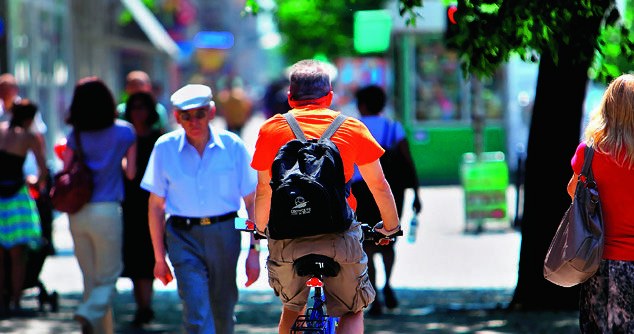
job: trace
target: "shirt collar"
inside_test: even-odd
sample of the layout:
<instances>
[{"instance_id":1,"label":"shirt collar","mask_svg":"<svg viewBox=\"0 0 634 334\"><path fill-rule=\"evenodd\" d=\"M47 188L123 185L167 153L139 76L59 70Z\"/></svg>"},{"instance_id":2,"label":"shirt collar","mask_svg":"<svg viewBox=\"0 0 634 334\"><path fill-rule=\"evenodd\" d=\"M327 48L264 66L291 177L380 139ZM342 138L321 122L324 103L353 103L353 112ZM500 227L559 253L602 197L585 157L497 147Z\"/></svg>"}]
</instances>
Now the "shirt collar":
<instances>
[{"instance_id":1,"label":"shirt collar","mask_svg":"<svg viewBox=\"0 0 634 334\"><path fill-rule=\"evenodd\" d=\"M302 108L316 109L323 108L328 108L331 104L333 96L332 91L324 96L316 99L306 100L292 100L289 95L288 101L290 106L295 109Z\"/></svg>"},{"instance_id":2,"label":"shirt collar","mask_svg":"<svg viewBox=\"0 0 634 334\"><path fill-rule=\"evenodd\" d=\"M217 146L222 149L225 149L225 145L221 140L219 135L217 131L209 123L210 138L207 144L207 149ZM182 128L177 131L181 131L179 144L178 149L178 153L182 152L187 142L186 139L186 135L185 130Z\"/></svg>"}]
</instances>

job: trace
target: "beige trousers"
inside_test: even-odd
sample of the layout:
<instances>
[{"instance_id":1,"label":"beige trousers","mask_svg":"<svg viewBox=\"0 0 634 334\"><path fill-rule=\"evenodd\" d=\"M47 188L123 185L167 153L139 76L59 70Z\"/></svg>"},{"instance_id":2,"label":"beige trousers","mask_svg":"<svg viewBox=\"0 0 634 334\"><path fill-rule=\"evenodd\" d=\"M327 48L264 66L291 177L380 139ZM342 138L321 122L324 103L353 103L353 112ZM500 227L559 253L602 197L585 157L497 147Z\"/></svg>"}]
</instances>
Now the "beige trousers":
<instances>
[{"instance_id":1,"label":"beige trousers","mask_svg":"<svg viewBox=\"0 0 634 334\"><path fill-rule=\"evenodd\" d=\"M116 202L101 202L97 203L89 203L78 212L69 216L70 229L74 244L74 252L83 276L84 289L82 302L74 313L88 319L93 326L95 334L114 334L114 327L112 309L113 299L116 293L116 282L123 268L122 255L122 217L120 204Z\"/></svg>"}]
</instances>

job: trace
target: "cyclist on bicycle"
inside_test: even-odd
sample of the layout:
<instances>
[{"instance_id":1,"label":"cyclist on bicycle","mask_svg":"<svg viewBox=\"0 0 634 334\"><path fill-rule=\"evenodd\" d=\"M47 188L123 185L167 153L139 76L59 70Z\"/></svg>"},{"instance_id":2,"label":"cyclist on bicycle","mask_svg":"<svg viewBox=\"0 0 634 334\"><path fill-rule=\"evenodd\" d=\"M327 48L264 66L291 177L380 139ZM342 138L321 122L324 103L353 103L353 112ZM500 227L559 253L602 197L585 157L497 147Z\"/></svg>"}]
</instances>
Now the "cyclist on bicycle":
<instances>
[{"instance_id":1,"label":"cyclist on bicycle","mask_svg":"<svg viewBox=\"0 0 634 334\"><path fill-rule=\"evenodd\" d=\"M363 309L373 302L376 294L369 280L367 272L368 259L362 248L362 234L360 222L353 222L349 229L341 233L332 233L293 239L268 240L269 254L267 265L270 285L283 303L283 308L279 325L279 333L288 333L295 320L305 307L309 293L305 277L298 277L293 269L293 261L307 254L321 254L332 258L340 264L341 270L337 276L323 279L329 316L341 317L337 333L363 333ZM400 231L399 220L392 192L383 174L379 160L384 151L360 120L348 117L331 138L339 150L344 166L344 174L346 182L352 178L355 163L369 187L378 205L384 224L378 223L374 230L389 237ZM316 60L302 60L292 66L290 72L290 85L288 99L294 115L308 139L320 137L339 112L329 109L333 95L328 67ZM259 133L251 166L258 171L258 184L256 189L255 210L256 227L259 233L266 235L266 228L268 224L272 190L270 184L272 163L280 147L295 138L283 115L274 115L263 124ZM351 194L347 200L352 209L356 209L356 201Z\"/></svg>"}]
</instances>

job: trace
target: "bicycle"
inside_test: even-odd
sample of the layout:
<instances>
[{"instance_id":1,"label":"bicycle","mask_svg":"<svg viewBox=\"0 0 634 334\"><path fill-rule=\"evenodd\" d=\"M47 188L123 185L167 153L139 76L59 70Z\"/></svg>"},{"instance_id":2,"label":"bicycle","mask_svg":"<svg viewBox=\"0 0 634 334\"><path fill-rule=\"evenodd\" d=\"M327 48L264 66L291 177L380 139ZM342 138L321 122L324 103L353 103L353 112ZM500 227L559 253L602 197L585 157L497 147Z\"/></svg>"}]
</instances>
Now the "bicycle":
<instances>
[{"instance_id":1,"label":"bicycle","mask_svg":"<svg viewBox=\"0 0 634 334\"><path fill-rule=\"evenodd\" d=\"M309 254L295 260L293 264L294 269L298 276L305 277L309 277L306 282L306 286L312 289L312 305L306 308L304 314L299 315L291 329L290 334L308 333L329 334L335 334L340 318L331 316L326 313L326 298L323 292L324 286L324 277L336 277L340 269L340 265L333 258L318 254ZM400 231L389 237L374 231L372 227L366 224L361 224L364 240L377 241L378 244L384 246L394 241L396 236L402 236L404 232ZM254 223L243 218L235 218L235 227L237 230L254 233L257 240L267 238L256 232Z\"/></svg>"}]
</instances>

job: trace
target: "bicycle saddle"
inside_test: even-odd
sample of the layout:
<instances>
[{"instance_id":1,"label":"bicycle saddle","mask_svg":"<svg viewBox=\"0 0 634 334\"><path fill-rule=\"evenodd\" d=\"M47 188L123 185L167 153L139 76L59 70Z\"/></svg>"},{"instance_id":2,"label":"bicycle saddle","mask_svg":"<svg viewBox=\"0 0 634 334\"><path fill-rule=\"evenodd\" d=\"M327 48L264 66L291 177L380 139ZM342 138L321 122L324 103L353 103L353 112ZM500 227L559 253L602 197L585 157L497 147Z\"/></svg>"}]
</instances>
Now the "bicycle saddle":
<instances>
[{"instance_id":1,"label":"bicycle saddle","mask_svg":"<svg viewBox=\"0 0 634 334\"><path fill-rule=\"evenodd\" d=\"M334 277L340 272L340 265L333 259L324 255L314 254L309 254L294 260L293 267L298 276L313 276Z\"/></svg>"}]
</instances>

